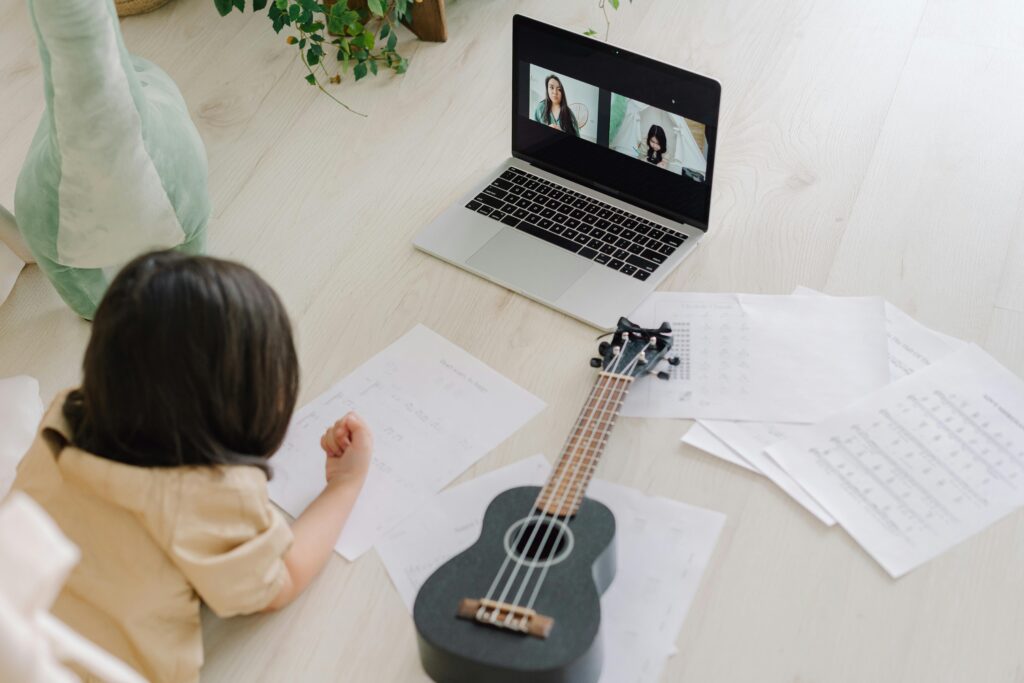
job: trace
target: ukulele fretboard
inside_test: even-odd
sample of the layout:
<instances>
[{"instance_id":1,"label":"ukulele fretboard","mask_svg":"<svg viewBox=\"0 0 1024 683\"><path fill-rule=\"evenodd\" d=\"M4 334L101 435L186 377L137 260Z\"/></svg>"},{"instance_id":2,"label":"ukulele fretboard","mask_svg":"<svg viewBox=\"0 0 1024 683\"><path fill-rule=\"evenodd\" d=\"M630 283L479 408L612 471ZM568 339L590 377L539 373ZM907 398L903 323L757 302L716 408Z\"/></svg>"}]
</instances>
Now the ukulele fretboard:
<instances>
[{"instance_id":1,"label":"ukulele fretboard","mask_svg":"<svg viewBox=\"0 0 1024 683\"><path fill-rule=\"evenodd\" d=\"M601 372L598 377L574 427L558 462L535 504L536 508L548 514L560 516L571 516L577 511L596 468L624 399L633 380L632 376Z\"/></svg>"}]
</instances>

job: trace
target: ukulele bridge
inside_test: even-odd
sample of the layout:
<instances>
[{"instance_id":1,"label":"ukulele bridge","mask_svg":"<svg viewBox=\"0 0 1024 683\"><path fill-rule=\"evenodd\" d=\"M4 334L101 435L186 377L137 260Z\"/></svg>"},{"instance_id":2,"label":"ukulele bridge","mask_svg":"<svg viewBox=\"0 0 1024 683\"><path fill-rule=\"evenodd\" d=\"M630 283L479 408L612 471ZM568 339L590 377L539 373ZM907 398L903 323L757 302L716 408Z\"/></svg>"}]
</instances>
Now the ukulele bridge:
<instances>
[{"instance_id":1,"label":"ukulele bridge","mask_svg":"<svg viewBox=\"0 0 1024 683\"><path fill-rule=\"evenodd\" d=\"M477 623L528 635L539 638L547 638L554 624L554 619L537 613L535 610L487 599L479 599L463 598L460 602L457 614L458 618L476 621Z\"/></svg>"}]
</instances>

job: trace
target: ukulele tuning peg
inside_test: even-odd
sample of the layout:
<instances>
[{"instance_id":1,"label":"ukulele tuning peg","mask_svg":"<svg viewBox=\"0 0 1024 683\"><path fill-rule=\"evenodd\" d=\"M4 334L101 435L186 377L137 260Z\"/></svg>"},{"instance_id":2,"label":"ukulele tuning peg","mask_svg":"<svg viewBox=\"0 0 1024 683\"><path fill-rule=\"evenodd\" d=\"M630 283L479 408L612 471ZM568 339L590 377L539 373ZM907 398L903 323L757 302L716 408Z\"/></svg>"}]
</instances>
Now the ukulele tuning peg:
<instances>
[{"instance_id":1,"label":"ukulele tuning peg","mask_svg":"<svg viewBox=\"0 0 1024 683\"><path fill-rule=\"evenodd\" d=\"M662 323L657 332L664 334L668 334L672 332L671 326L667 321Z\"/></svg>"},{"instance_id":2,"label":"ukulele tuning peg","mask_svg":"<svg viewBox=\"0 0 1024 683\"><path fill-rule=\"evenodd\" d=\"M670 366L676 366L680 364L680 360L682 360L678 357L673 357L667 360Z\"/></svg>"},{"instance_id":3,"label":"ukulele tuning peg","mask_svg":"<svg viewBox=\"0 0 1024 683\"><path fill-rule=\"evenodd\" d=\"M657 373L657 377L662 380L669 380L670 376L668 372L662 371Z\"/></svg>"},{"instance_id":4,"label":"ukulele tuning peg","mask_svg":"<svg viewBox=\"0 0 1024 683\"><path fill-rule=\"evenodd\" d=\"M610 346L609 342L605 341L600 343L598 349L599 353L603 356L607 355L608 349L609 351Z\"/></svg>"},{"instance_id":5,"label":"ukulele tuning peg","mask_svg":"<svg viewBox=\"0 0 1024 683\"><path fill-rule=\"evenodd\" d=\"M598 357L590 358L590 367L597 368L602 367L603 363L603 359Z\"/></svg>"}]
</instances>

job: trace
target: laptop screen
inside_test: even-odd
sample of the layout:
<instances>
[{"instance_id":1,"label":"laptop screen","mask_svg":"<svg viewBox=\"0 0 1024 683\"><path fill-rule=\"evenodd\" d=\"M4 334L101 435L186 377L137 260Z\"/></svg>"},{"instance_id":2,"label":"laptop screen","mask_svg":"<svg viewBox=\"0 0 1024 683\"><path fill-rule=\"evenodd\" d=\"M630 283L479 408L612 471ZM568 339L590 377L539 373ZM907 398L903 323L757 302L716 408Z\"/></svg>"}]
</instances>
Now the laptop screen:
<instances>
[{"instance_id":1,"label":"laptop screen","mask_svg":"<svg viewBox=\"0 0 1024 683\"><path fill-rule=\"evenodd\" d=\"M513 156L664 216L706 230L708 222L720 96L719 82L516 14L513 33Z\"/></svg>"}]
</instances>

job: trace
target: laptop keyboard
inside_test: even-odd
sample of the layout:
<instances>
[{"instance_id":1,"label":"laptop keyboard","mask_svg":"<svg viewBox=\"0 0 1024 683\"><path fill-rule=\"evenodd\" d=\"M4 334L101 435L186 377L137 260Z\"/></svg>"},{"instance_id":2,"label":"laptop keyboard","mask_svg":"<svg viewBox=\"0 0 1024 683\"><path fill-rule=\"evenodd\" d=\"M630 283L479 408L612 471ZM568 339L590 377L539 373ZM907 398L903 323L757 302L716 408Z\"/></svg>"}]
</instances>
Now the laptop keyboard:
<instances>
[{"instance_id":1,"label":"laptop keyboard","mask_svg":"<svg viewBox=\"0 0 1024 683\"><path fill-rule=\"evenodd\" d=\"M645 280L687 239L686 235L511 166L465 206L469 209L641 281Z\"/></svg>"}]
</instances>

